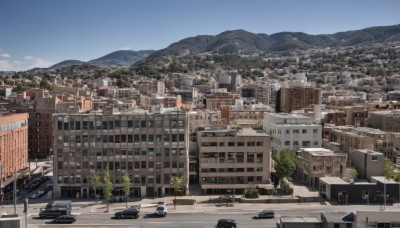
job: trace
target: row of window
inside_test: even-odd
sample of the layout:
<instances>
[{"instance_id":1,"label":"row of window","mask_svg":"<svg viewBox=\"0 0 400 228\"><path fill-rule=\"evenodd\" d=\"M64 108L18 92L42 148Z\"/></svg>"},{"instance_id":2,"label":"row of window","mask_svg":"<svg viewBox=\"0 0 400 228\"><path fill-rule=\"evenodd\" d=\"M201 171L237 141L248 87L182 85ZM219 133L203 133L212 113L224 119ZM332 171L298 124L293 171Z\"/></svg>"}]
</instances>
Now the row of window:
<instances>
[{"instance_id":1,"label":"row of window","mask_svg":"<svg viewBox=\"0 0 400 228\"><path fill-rule=\"evenodd\" d=\"M58 138L58 142L70 143L79 143L83 142L96 143L126 143L147 142L182 142L186 139L184 134L168 134L158 135L160 134L154 135L141 134L121 135L112 135L63 135L65 136L59 135Z\"/></svg>"},{"instance_id":2,"label":"row of window","mask_svg":"<svg viewBox=\"0 0 400 228\"><path fill-rule=\"evenodd\" d=\"M148 184L161 184L162 180L161 178L163 177L163 183L170 183L170 180L171 176L181 176L182 174L179 175L175 173L171 173L173 174L164 174L162 175L158 174L154 176L148 175L129 175L131 181L135 186L140 185L144 186ZM65 176L59 175L57 179L58 183L61 184L90 184L90 177L86 176L82 176L78 175L74 176ZM111 177L111 179L112 183L118 184L122 184L122 177L118 176L116 176L116 178Z\"/></svg>"},{"instance_id":3,"label":"row of window","mask_svg":"<svg viewBox=\"0 0 400 228\"><path fill-rule=\"evenodd\" d=\"M263 171L263 167L255 167L257 168L251 167L247 167L249 168L244 169L246 168L202 168L201 171L203 173L224 173L229 172L227 173L236 172L245 172L246 169L246 172L261 172Z\"/></svg>"},{"instance_id":4,"label":"row of window","mask_svg":"<svg viewBox=\"0 0 400 228\"><path fill-rule=\"evenodd\" d=\"M291 134L291 132L294 134L300 134L301 131L302 134L306 134L308 133L308 129L295 129L291 130L287 129L285 130L284 131L284 133L287 134ZM283 131L283 130L277 129L279 130L275 129L274 129L270 132L273 134L278 133L276 134L281 134ZM312 129L312 131L314 134L318 133L318 129Z\"/></svg>"},{"instance_id":5,"label":"row of window","mask_svg":"<svg viewBox=\"0 0 400 228\"><path fill-rule=\"evenodd\" d=\"M260 141L256 142L255 141L252 141L248 142L228 142L227 144L224 142L202 142L201 145L203 147L215 147L220 146L218 147L223 147L226 145L229 147L236 147L234 146L242 147L246 145L249 147L252 146L260 146L258 147L264 146L264 142Z\"/></svg>"},{"instance_id":6,"label":"row of window","mask_svg":"<svg viewBox=\"0 0 400 228\"><path fill-rule=\"evenodd\" d=\"M261 183L262 181L262 176L230 176L228 177L203 177L202 180L203 184L207 183L218 184L240 184L257 183Z\"/></svg>"},{"instance_id":7,"label":"row of window","mask_svg":"<svg viewBox=\"0 0 400 228\"><path fill-rule=\"evenodd\" d=\"M78 120L80 121L69 120L68 118L64 118L64 120L57 120L57 129L60 130L107 130L123 128L162 128L161 120L157 121L149 120L148 121L144 120L139 121L127 120L120 120L98 121L94 121ZM179 127L184 127L184 120L165 120L163 126L166 127L176 128Z\"/></svg>"},{"instance_id":8,"label":"row of window","mask_svg":"<svg viewBox=\"0 0 400 228\"><path fill-rule=\"evenodd\" d=\"M174 156L179 155L184 155L186 149L182 148L132 148L126 149L112 148L92 149L68 148L70 149L61 148L57 148L57 156L60 157L65 157L65 158L77 156L77 157L81 156L84 157L105 156L110 157L115 155L130 156L136 155L134 156L144 155L150 157L159 156L164 155L164 157L169 157L170 155Z\"/></svg>"},{"instance_id":9,"label":"row of window","mask_svg":"<svg viewBox=\"0 0 400 228\"><path fill-rule=\"evenodd\" d=\"M78 170L83 169L88 169L95 170L96 168L99 170L107 169L107 165L110 170L116 170L120 169L124 170L129 169L127 170L140 169L151 169L158 168L156 169L167 168L184 168L184 162L172 161L163 161L165 162L157 161L158 162L152 161L146 161L124 162L115 161L105 162L73 162L57 161L57 170L70 169L74 169Z\"/></svg>"}]
</instances>

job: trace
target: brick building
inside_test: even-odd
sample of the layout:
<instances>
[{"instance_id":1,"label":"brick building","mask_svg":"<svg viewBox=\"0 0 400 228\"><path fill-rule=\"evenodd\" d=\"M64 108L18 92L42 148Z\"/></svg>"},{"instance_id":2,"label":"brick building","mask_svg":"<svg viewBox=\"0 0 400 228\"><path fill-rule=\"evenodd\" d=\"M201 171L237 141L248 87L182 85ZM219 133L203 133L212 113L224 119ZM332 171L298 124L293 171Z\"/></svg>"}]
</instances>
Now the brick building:
<instances>
[{"instance_id":1,"label":"brick building","mask_svg":"<svg viewBox=\"0 0 400 228\"><path fill-rule=\"evenodd\" d=\"M10 177L12 176L14 170L19 171L28 168L28 113L0 113L0 162L2 171L1 174L2 181L6 181Z\"/></svg>"},{"instance_id":2,"label":"brick building","mask_svg":"<svg viewBox=\"0 0 400 228\"><path fill-rule=\"evenodd\" d=\"M277 112L282 112L289 113L295 110L299 110L308 107L313 104L321 104L321 90L313 86L303 85L299 85L293 84L295 85L288 85L282 86L278 92L278 96L277 103L276 108L275 106Z\"/></svg>"}]
</instances>

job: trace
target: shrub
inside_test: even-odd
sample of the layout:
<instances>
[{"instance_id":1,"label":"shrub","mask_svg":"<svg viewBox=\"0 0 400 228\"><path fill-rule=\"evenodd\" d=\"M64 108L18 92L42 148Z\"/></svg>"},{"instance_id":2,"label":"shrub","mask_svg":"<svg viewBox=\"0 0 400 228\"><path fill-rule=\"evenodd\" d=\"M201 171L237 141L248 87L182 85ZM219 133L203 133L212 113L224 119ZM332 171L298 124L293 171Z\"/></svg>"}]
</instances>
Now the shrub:
<instances>
[{"instance_id":1,"label":"shrub","mask_svg":"<svg viewBox=\"0 0 400 228\"><path fill-rule=\"evenodd\" d=\"M249 190L248 188L245 192L245 198L257 198L259 197L259 193L257 189L251 188Z\"/></svg>"}]
</instances>

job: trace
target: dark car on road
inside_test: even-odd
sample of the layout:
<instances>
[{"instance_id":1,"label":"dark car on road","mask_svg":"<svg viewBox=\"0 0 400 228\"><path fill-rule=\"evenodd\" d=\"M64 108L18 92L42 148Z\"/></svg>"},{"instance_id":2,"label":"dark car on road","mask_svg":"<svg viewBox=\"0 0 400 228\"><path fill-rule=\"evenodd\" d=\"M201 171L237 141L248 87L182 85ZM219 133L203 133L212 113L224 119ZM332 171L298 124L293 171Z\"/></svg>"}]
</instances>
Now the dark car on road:
<instances>
[{"instance_id":1,"label":"dark car on road","mask_svg":"<svg viewBox=\"0 0 400 228\"><path fill-rule=\"evenodd\" d=\"M273 210L264 210L259 213L257 214L259 215L254 216L253 219L271 219L275 217L275 214Z\"/></svg>"},{"instance_id":2,"label":"dark car on road","mask_svg":"<svg viewBox=\"0 0 400 228\"><path fill-rule=\"evenodd\" d=\"M128 208L122 211L120 211L115 213L114 218L119 219L128 218L132 218L137 219L139 216L139 210L137 208L131 207L133 208Z\"/></svg>"},{"instance_id":3,"label":"dark car on road","mask_svg":"<svg viewBox=\"0 0 400 228\"><path fill-rule=\"evenodd\" d=\"M237 226L237 222L235 220L231 219L219 219L217 224L216 227L219 228L236 228Z\"/></svg>"},{"instance_id":4,"label":"dark car on road","mask_svg":"<svg viewBox=\"0 0 400 228\"><path fill-rule=\"evenodd\" d=\"M74 216L70 215L62 215L60 216L59 216L53 220L53 223L72 223L76 221L76 218Z\"/></svg>"}]
</instances>

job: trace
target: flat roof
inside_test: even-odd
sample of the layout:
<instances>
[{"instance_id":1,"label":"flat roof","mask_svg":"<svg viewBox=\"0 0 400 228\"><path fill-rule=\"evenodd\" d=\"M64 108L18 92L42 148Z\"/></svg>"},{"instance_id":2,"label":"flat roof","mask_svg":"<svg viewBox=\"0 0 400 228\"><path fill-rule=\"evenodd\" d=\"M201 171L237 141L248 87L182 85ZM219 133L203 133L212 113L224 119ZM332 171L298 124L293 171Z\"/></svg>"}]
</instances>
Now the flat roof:
<instances>
[{"instance_id":1,"label":"flat roof","mask_svg":"<svg viewBox=\"0 0 400 228\"><path fill-rule=\"evenodd\" d=\"M349 221L345 221L344 222L343 217L349 214L348 212L326 212L328 213L323 213L323 215L327 221L327 222L334 223L338 223L347 222L352 223Z\"/></svg>"},{"instance_id":2,"label":"flat roof","mask_svg":"<svg viewBox=\"0 0 400 228\"><path fill-rule=\"evenodd\" d=\"M321 181L331 185L332 184L349 184L349 183L338 177L321 177L320 180Z\"/></svg>"},{"instance_id":3,"label":"flat roof","mask_svg":"<svg viewBox=\"0 0 400 228\"><path fill-rule=\"evenodd\" d=\"M281 222L290 223L320 223L321 221L318 217L312 216L282 216L280 219Z\"/></svg>"}]
</instances>

